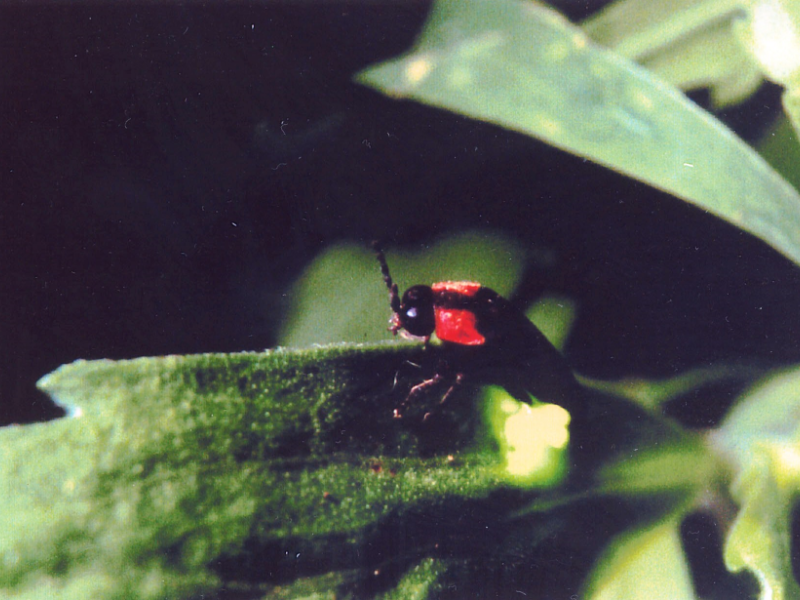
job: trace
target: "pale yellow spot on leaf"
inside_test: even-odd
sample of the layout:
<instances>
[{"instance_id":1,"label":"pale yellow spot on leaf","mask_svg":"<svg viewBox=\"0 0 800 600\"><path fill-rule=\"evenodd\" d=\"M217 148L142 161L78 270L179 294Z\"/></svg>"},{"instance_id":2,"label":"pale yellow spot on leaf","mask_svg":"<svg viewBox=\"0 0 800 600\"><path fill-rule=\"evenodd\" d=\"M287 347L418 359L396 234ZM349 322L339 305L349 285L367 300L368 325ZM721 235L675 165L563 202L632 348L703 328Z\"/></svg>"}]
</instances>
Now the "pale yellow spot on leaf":
<instances>
[{"instance_id":1,"label":"pale yellow spot on leaf","mask_svg":"<svg viewBox=\"0 0 800 600\"><path fill-rule=\"evenodd\" d=\"M562 62L569 56L571 49L569 45L564 43L554 43L549 45L546 51L546 59L552 62Z\"/></svg>"},{"instance_id":2,"label":"pale yellow spot on leaf","mask_svg":"<svg viewBox=\"0 0 800 600\"><path fill-rule=\"evenodd\" d=\"M547 135L554 136L560 133L562 129L561 125L557 122L551 119L547 118L540 118L539 123L540 127Z\"/></svg>"},{"instance_id":3,"label":"pale yellow spot on leaf","mask_svg":"<svg viewBox=\"0 0 800 600\"><path fill-rule=\"evenodd\" d=\"M778 443L773 446L774 471L777 482L784 487L791 486L797 486L798 480L800 480L800 448L793 444L789 443Z\"/></svg>"},{"instance_id":4,"label":"pale yellow spot on leaf","mask_svg":"<svg viewBox=\"0 0 800 600\"><path fill-rule=\"evenodd\" d=\"M634 95L634 100L636 104L645 109L649 110L653 108L654 104L652 98L648 95L642 92L637 90Z\"/></svg>"},{"instance_id":5,"label":"pale yellow spot on leaf","mask_svg":"<svg viewBox=\"0 0 800 600\"><path fill-rule=\"evenodd\" d=\"M583 34L577 31L572 38L572 43L576 48L581 49L587 46L588 42L587 37Z\"/></svg>"},{"instance_id":6,"label":"pale yellow spot on leaf","mask_svg":"<svg viewBox=\"0 0 800 600\"><path fill-rule=\"evenodd\" d=\"M428 57L420 57L410 61L406 67L405 72L405 76L407 81L412 84L418 84L432 71L433 66Z\"/></svg>"}]
</instances>

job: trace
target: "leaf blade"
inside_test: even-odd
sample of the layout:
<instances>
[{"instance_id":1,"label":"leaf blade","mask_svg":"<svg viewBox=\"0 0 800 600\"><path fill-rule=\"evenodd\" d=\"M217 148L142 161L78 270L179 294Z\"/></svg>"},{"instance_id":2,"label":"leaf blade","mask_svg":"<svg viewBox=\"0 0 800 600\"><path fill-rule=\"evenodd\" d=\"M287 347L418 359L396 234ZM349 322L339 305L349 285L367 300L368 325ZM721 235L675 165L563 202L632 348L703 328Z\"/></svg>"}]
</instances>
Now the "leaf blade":
<instances>
[{"instance_id":1,"label":"leaf blade","mask_svg":"<svg viewBox=\"0 0 800 600\"><path fill-rule=\"evenodd\" d=\"M601 600L661 598L692 600L696 599L691 576L681 545L678 519L670 518L661 523L624 534L614 541L604 553L588 587L585 597L591 600Z\"/></svg>"},{"instance_id":2,"label":"leaf blade","mask_svg":"<svg viewBox=\"0 0 800 600\"><path fill-rule=\"evenodd\" d=\"M419 42L408 55L370 68L358 75L358 81L396 97L406 97L516 130L608 167L682 198L761 238L795 262L800 263L800 195L759 156L711 115L698 108L678 91L622 57L592 45L582 32L551 10L535 4L510 1L459 0L437 3Z\"/></svg>"},{"instance_id":3,"label":"leaf blade","mask_svg":"<svg viewBox=\"0 0 800 600\"><path fill-rule=\"evenodd\" d=\"M68 365L41 380L40 387L81 415L41 425L0 431L2 454L0 497L17 510L5 511L0 523L9 534L0 539L0 554L17 557L0 568L0 589L29 596L48 578L61 591L91 597L181 598L243 577L243 544L261 556L294 547L291 559L275 560L274 573L314 574L323 564L330 572L362 567L363 549L379 522L482 498L498 485L493 458L453 446L454 436L441 447L428 443L425 456L420 455L421 438L408 423L397 423L387 402L395 367L420 352L418 345L379 344L370 346L343 345L309 350L89 362ZM29 458L45 450L42 460Z\"/></svg>"}]
</instances>

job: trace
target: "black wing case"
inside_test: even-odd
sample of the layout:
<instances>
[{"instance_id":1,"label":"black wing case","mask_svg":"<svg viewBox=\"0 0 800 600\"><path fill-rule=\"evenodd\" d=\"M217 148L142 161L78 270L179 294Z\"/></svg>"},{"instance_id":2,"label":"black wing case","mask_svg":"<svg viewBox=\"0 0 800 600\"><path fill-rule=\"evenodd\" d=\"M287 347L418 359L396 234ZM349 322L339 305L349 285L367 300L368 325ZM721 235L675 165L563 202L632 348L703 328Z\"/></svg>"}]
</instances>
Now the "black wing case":
<instances>
[{"instance_id":1,"label":"black wing case","mask_svg":"<svg viewBox=\"0 0 800 600\"><path fill-rule=\"evenodd\" d=\"M453 348L458 368L467 373L474 373L476 378L482 382L501 385L521 401L529 401L527 393L542 401L558 404L569 409L581 402L584 392L577 382L567 361L530 320L507 300L489 288L481 288L470 300L471 307L477 318L477 329L486 339L486 344L479 346Z\"/></svg>"}]
</instances>

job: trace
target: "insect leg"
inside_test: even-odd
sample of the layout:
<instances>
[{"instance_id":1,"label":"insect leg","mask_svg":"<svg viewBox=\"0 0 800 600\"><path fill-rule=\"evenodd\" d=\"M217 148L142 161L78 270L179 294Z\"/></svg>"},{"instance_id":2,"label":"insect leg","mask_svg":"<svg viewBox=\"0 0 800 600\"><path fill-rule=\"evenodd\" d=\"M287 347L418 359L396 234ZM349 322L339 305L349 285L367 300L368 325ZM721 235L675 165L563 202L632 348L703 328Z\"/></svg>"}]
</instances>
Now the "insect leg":
<instances>
[{"instance_id":1,"label":"insect leg","mask_svg":"<svg viewBox=\"0 0 800 600\"><path fill-rule=\"evenodd\" d=\"M446 378L440 374L435 374L432 378L424 381L412 387L408 394L399 407L395 409L393 414L394 418L402 418L402 414L401 409L405 409L411 402L413 398L425 393L428 390L441 384Z\"/></svg>"}]
</instances>

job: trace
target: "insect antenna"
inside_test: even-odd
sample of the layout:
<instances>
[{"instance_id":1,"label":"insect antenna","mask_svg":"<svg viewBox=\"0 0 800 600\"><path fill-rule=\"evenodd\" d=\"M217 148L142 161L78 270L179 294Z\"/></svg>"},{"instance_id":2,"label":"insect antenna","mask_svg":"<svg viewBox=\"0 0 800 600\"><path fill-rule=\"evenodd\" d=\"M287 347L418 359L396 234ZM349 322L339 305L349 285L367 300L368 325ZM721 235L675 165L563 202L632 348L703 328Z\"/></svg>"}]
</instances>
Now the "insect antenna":
<instances>
[{"instance_id":1,"label":"insect antenna","mask_svg":"<svg viewBox=\"0 0 800 600\"><path fill-rule=\"evenodd\" d=\"M385 256L379 241L376 240L372 242L372 246L380 265L384 281L389 291L390 305L391 308L394 313L399 313L401 304L397 285L393 283Z\"/></svg>"}]
</instances>

